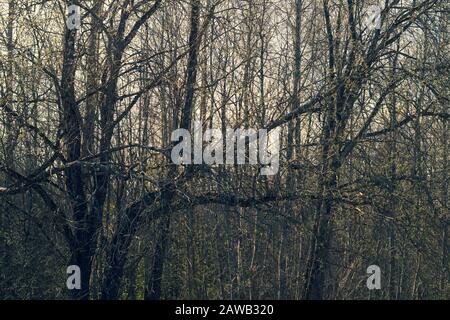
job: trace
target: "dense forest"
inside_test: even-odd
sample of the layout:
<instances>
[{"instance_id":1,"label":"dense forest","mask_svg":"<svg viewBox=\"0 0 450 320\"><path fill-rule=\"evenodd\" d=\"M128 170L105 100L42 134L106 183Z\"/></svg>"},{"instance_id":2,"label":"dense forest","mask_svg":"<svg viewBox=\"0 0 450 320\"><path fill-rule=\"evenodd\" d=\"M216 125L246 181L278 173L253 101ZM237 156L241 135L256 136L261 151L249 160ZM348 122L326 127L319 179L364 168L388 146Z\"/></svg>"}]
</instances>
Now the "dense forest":
<instances>
[{"instance_id":1,"label":"dense forest","mask_svg":"<svg viewBox=\"0 0 450 320\"><path fill-rule=\"evenodd\" d=\"M0 0L0 299L403 299L449 299L449 137L450 61L449 30L450 2L442 0ZM271 174L262 174L268 163L252 156L250 135L241 145L217 147L211 155L228 157L230 163L197 161L198 152L176 152L189 160L178 164L172 154L180 141L205 148L213 138L209 135L179 139L173 134L178 130L210 132L224 136L231 130L265 131L275 139L256 139L279 164ZM376 265L381 273L381 289L369 290L367 267ZM79 266L80 289L67 288L68 266ZM232 160L241 156L248 160L242 164Z\"/></svg>"}]
</instances>

